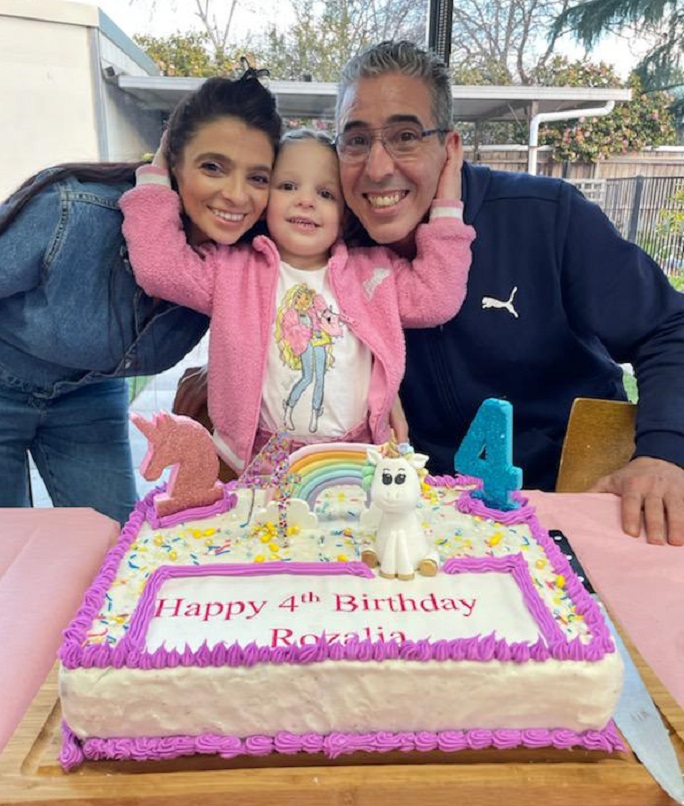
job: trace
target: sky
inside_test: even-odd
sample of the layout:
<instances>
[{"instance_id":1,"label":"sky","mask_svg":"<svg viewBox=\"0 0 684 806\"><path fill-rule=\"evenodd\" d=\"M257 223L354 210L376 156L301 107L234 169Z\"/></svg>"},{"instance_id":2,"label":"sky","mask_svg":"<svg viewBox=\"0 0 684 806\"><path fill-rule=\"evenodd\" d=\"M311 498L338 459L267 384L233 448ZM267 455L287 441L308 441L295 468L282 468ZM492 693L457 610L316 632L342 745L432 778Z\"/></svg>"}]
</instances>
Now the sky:
<instances>
[{"instance_id":1,"label":"sky","mask_svg":"<svg viewBox=\"0 0 684 806\"><path fill-rule=\"evenodd\" d=\"M157 0L152 13L153 4L152 0L78 0L78 2L99 6L128 36L138 33L144 33L156 36L167 36L179 30L201 29L201 23L196 14L196 0ZM231 25L231 39L240 39L244 36L261 31L264 27L264 19L291 21L291 8L288 0L238 0ZM214 4L222 13L225 8L225 14L218 22L224 22L227 18L231 0L220 0Z\"/></svg>"},{"instance_id":2,"label":"sky","mask_svg":"<svg viewBox=\"0 0 684 806\"><path fill-rule=\"evenodd\" d=\"M195 0L157 0L152 12L154 0L79 0L78 2L99 6L127 35L132 36L137 33L145 33L155 36L166 36L178 31L201 30L201 24L195 14L196 6ZM289 0L238 0L232 21L230 39L243 41L251 35L257 34L264 29L264 19L280 21L284 26L294 21ZM637 42L630 42L626 39L613 37L602 42L591 54L592 61L603 61L614 66L620 76L625 79L629 71L636 63L645 50L644 46ZM570 58L582 58L585 52L568 38L563 42L562 51ZM217 8L226 9L223 21L227 18L230 0L221 0L214 4Z\"/></svg>"}]
</instances>

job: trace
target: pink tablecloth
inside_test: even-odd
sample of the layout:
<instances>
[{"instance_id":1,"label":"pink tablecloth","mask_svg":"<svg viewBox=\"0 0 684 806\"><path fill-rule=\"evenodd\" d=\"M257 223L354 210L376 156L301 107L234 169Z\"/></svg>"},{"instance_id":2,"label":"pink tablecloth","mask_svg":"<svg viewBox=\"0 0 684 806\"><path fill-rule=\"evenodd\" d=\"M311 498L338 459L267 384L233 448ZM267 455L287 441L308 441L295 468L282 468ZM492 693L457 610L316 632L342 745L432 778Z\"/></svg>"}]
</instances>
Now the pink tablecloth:
<instances>
[{"instance_id":1,"label":"pink tablecloth","mask_svg":"<svg viewBox=\"0 0 684 806\"><path fill-rule=\"evenodd\" d=\"M559 528L565 533L598 594L607 604L646 661L680 705L684 709L684 547L663 546L647 544L643 535L636 539L625 535L620 528L619 499L611 494L552 494L535 491L529 493L530 501L537 506L540 519L546 528Z\"/></svg>"},{"instance_id":2,"label":"pink tablecloth","mask_svg":"<svg viewBox=\"0 0 684 806\"><path fill-rule=\"evenodd\" d=\"M78 609L82 596L101 564L106 552L119 533L118 523L90 509L8 509L0 510L0 750L4 747L54 663L62 632Z\"/></svg>"}]
</instances>

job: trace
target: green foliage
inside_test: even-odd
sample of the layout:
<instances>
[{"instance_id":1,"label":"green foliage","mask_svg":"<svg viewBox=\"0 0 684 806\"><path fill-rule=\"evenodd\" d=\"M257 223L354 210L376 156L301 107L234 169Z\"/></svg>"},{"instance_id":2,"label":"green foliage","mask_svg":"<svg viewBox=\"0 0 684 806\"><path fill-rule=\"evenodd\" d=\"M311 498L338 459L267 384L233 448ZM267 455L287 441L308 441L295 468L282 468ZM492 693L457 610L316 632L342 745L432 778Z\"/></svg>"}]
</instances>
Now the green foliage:
<instances>
[{"instance_id":1,"label":"green foliage","mask_svg":"<svg viewBox=\"0 0 684 806\"><path fill-rule=\"evenodd\" d=\"M627 84L632 90L632 102L618 103L612 113L606 116L582 118L568 125L546 125L540 128L539 141L541 145L550 145L554 147L553 158L558 161L579 161L596 162L612 154L623 154L646 147L676 143L676 135L672 117L669 111L671 97L664 92L644 93L637 75L632 74ZM597 65L586 61L569 62L565 57L557 56L544 69L536 72L538 83L548 86L617 87L620 82L613 69L603 63Z\"/></svg>"},{"instance_id":2,"label":"green foliage","mask_svg":"<svg viewBox=\"0 0 684 806\"><path fill-rule=\"evenodd\" d=\"M568 86L594 88L615 87L622 86L620 79L615 73L614 68L602 62L597 64L584 60L571 61L564 56L556 55L545 66L537 68L534 73L535 84L546 86Z\"/></svg>"},{"instance_id":3,"label":"green foliage","mask_svg":"<svg viewBox=\"0 0 684 806\"><path fill-rule=\"evenodd\" d=\"M623 385L629 401L635 403L638 401L638 391L637 382L633 374L623 369Z\"/></svg>"},{"instance_id":4,"label":"green foliage","mask_svg":"<svg viewBox=\"0 0 684 806\"><path fill-rule=\"evenodd\" d=\"M572 31L578 41L590 49L603 34L629 27L640 33L649 33L654 44L638 66L637 71L643 86L650 91L673 85L672 74L677 70L681 60L684 37L684 0L584 0L578 4L566 9L556 20L552 29L552 36L558 36L567 31Z\"/></svg>"},{"instance_id":5,"label":"green foliage","mask_svg":"<svg viewBox=\"0 0 684 806\"><path fill-rule=\"evenodd\" d=\"M497 60L491 59L484 64L477 66L464 63L451 67L450 71L453 83L459 85L474 85L478 86L487 85L509 85L513 84L512 76L506 67Z\"/></svg>"},{"instance_id":6,"label":"green foliage","mask_svg":"<svg viewBox=\"0 0 684 806\"><path fill-rule=\"evenodd\" d=\"M674 236L679 239L684 239L684 187L680 187L675 192L667 201L666 204L659 212L656 228L657 235L665 236Z\"/></svg>"},{"instance_id":7,"label":"green foliage","mask_svg":"<svg viewBox=\"0 0 684 806\"><path fill-rule=\"evenodd\" d=\"M218 75L231 75L240 69L239 56L246 55L243 51L233 56L223 52L211 52L209 36L205 33L193 32L184 33L178 32L167 37L156 37L145 35L134 35L134 40L159 67L164 76L208 77Z\"/></svg>"},{"instance_id":8,"label":"green foliage","mask_svg":"<svg viewBox=\"0 0 684 806\"><path fill-rule=\"evenodd\" d=\"M138 395L142 392L152 379L155 376L134 376L128 379L129 403L132 403Z\"/></svg>"},{"instance_id":9,"label":"green foliage","mask_svg":"<svg viewBox=\"0 0 684 806\"><path fill-rule=\"evenodd\" d=\"M678 272L673 276L669 276L672 285L680 291L684 290L684 187L680 187L670 197L659 211L655 226L651 231L643 234L638 239L639 245L665 269L671 272Z\"/></svg>"},{"instance_id":10,"label":"green foliage","mask_svg":"<svg viewBox=\"0 0 684 806\"><path fill-rule=\"evenodd\" d=\"M353 24L345 14L335 19L326 7L320 20L314 16L312 0L306 0L303 14L296 24L283 33L272 26L267 32L264 45L261 51L261 61L269 70L273 79L302 81L311 76L315 81L337 82L341 67L357 49L369 43L365 40L355 41Z\"/></svg>"}]
</instances>

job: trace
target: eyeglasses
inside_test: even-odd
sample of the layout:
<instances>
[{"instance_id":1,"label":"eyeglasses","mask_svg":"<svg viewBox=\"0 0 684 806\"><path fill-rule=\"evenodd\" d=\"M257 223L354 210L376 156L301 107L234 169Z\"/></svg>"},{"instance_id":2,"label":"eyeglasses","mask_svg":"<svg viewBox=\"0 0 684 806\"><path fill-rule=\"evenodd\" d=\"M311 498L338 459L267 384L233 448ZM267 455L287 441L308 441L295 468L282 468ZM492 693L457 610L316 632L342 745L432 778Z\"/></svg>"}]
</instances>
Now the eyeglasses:
<instances>
[{"instance_id":1,"label":"eyeglasses","mask_svg":"<svg viewBox=\"0 0 684 806\"><path fill-rule=\"evenodd\" d=\"M424 138L437 134L447 134L449 130L443 129L422 129L420 125L408 122L402 122L375 129L367 129L355 128L337 135L334 142L341 162L356 163L364 161L368 158L373 143L377 138L381 141L386 151L395 159L402 160L410 158L418 152L422 145Z\"/></svg>"}]
</instances>

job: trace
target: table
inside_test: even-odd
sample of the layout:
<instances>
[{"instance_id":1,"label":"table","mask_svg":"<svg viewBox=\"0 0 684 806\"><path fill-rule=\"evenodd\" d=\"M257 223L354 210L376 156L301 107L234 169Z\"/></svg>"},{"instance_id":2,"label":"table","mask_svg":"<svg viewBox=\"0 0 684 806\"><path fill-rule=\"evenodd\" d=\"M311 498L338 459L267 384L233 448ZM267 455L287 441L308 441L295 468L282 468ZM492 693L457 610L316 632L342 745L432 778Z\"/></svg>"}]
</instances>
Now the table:
<instances>
[{"instance_id":1,"label":"table","mask_svg":"<svg viewBox=\"0 0 684 806\"><path fill-rule=\"evenodd\" d=\"M56 760L59 743L59 712L54 671L40 690L28 714L0 757L0 805L17 804L52 806L85 803L101 806L138 806L142 804L231 806L312 806L316 804L350 804L372 806L384 801L401 806L455 806L458 802L472 806L528 806L533 803L556 806L658 806L671 803L630 752L610 756L582 751L539 750L480 751L476 753L391 755L359 754L332 762L316 758L276 757L226 760L196 757L141 764L115 762L87 763L70 775L62 774ZM677 674L676 659L681 657L684 548L648 546L643 539L630 539L620 531L618 499L610 495L531 493L545 526L564 530L597 590L647 658L648 665L635 655L644 677L673 734L673 742L684 764L684 723L682 682ZM670 685L680 704L661 684L648 664Z\"/></svg>"},{"instance_id":2,"label":"table","mask_svg":"<svg viewBox=\"0 0 684 806\"><path fill-rule=\"evenodd\" d=\"M2 697L0 708L0 752L14 731L54 663L62 632L77 611L83 594L95 575L108 549L118 537L119 524L91 509L36 509L0 508L0 690Z\"/></svg>"}]
</instances>

